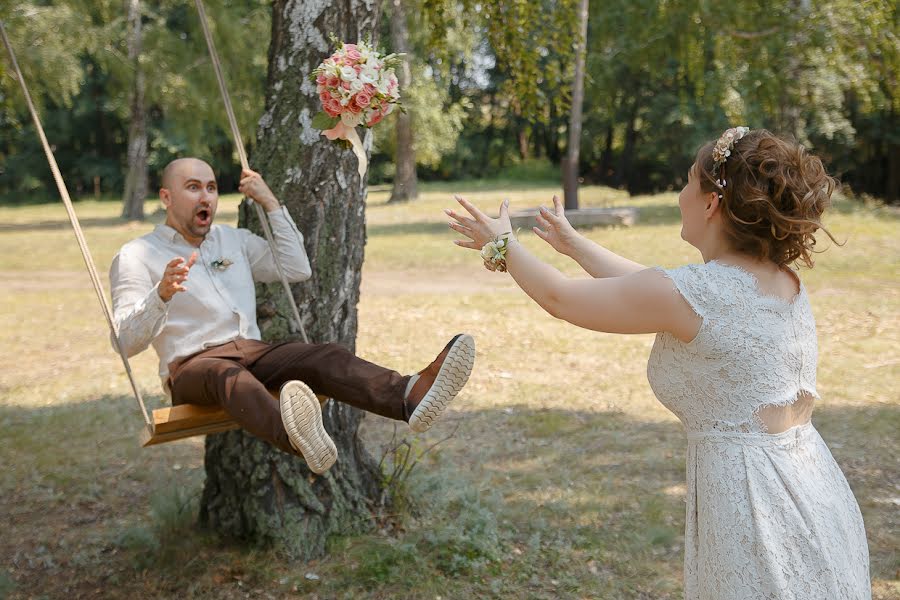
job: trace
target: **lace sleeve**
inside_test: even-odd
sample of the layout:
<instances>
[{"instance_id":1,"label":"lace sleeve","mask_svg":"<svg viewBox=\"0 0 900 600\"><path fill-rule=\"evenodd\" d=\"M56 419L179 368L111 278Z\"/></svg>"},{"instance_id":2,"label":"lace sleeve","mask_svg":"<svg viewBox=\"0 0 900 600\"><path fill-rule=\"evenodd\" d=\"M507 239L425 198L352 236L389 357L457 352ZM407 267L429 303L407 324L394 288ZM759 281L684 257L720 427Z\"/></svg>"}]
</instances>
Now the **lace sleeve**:
<instances>
[{"instance_id":1,"label":"lace sleeve","mask_svg":"<svg viewBox=\"0 0 900 600\"><path fill-rule=\"evenodd\" d=\"M687 302L690 307L701 319L701 325L696 336L688 345L696 345L708 327L708 321L710 317L710 311L708 307L710 291L701 265L687 265L673 269L665 269L661 267L654 268L673 283L673 293L677 293Z\"/></svg>"}]
</instances>

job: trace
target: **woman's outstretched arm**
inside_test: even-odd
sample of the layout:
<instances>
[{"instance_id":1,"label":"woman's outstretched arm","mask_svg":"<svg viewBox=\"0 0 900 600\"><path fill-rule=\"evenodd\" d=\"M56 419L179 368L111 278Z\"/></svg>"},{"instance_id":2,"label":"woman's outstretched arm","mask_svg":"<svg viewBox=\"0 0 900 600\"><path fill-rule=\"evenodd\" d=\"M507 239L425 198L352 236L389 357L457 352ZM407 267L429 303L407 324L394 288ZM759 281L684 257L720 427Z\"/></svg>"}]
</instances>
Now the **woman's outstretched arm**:
<instances>
[{"instance_id":1,"label":"woman's outstretched arm","mask_svg":"<svg viewBox=\"0 0 900 600\"><path fill-rule=\"evenodd\" d=\"M509 273L523 290L550 314L580 327L612 333L649 333L667 331L684 341L691 341L699 330L702 321L679 294L675 293L671 282L662 272L647 269L618 276L595 279L569 279L557 270L534 256L520 242L512 241L507 251L506 262ZM479 249L489 240L503 233L511 231L508 214L508 202L502 203L499 219L491 219L467 201L460 198L459 203L473 216L456 222L450 226L471 239L455 242L462 247Z\"/></svg>"},{"instance_id":2,"label":"woman's outstretched arm","mask_svg":"<svg viewBox=\"0 0 900 600\"><path fill-rule=\"evenodd\" d=\"M565 215L563 206L558 196L553 196L554 210L542 206L537 217L538 227L533 228L534 233L559 252L575 260L587 273L596 278L614 277L626 275L646 269L645 266L616 254L578 233L569 222Z\"/></svg>"}]
</instances>

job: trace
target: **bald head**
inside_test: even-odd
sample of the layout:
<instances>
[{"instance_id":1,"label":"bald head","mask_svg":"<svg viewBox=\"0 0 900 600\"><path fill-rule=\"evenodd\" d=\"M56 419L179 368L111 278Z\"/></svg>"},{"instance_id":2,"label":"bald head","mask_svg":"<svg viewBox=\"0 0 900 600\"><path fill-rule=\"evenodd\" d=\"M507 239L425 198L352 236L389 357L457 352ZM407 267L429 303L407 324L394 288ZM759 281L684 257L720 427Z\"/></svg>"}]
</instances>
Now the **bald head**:
<instances>
[{"instance_id":1,"label":"bald head","mask_svg":"<svg viewBox=\"0 0 900 600\"><path fill-rule=\"evenodd\" d=\"M209 164L197 158L180 158L169 163L163 171L159 196L167 211L166 224L176 230L190 243L198 246L210 230L216 212L218 200L218 190L214 172Z\"/></svg>"},{"instance_id":2,"label":"bald head","mask_svg":"<svg viewBox=\"0 0 900 600\"><path fill-rule=\"evenodd\" d=\"M164 168L161 178L161 188L171 189L179 184L183 180L195 175L201 175L203 179L208 179L210 174L214 180L214 173L212 167L207 163L200 159L192 157L174 159Z\"/></svg>"}]
</instances>

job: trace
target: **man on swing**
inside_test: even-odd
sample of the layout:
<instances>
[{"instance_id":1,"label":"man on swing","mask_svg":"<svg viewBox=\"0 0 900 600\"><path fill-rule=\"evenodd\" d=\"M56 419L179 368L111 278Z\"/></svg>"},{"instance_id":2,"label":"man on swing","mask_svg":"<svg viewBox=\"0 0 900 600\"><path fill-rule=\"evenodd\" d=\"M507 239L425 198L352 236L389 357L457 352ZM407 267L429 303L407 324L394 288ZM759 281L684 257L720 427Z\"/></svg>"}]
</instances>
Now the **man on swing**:
<instances>
[{"instance_id":1,"label":"man on swing","mask_svg":"<svg viewBox=\"0 0 900 600\"><path fill-rule=\"evenodd\" d=\"M245 229L213 224L219 195L211 165L195 158L181 158L170 163L163 172L159 196L167 212L165 224L123 246L113 260L110 272L114 315L120 344L129 357L139 353L152 344L160 359L160 377L174 404L219 405L248 432L287 452L304 456L312 472L323 473L337 460L336 447L324 428L317 393L388 418L407 421L414 431L426 431L467 382L475 356L473 337L462 333L454 337L430 365L409 377L360 359L339 344L266 343L259 340L254 281L271 282L280 279L270 245L264 239ZM285 275L290 282L306 281L312 274L300 231L259 174L244 169L238 190L263 207L269 215L274 242ZM276 401L267 390L280 390L280 401Z\"/></svg>"}]
</instances>

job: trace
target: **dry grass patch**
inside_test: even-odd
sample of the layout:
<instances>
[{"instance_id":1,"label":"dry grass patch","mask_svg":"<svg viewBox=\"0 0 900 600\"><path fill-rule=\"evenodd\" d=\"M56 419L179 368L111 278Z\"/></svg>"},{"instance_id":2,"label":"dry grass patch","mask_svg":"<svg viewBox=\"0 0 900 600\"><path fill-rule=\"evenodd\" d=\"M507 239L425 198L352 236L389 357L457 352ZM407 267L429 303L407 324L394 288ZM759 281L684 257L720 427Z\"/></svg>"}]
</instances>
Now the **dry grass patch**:
<instances>
[{"instance_id":1,"label":"dry grass patch","mask_svg":"<svg viewBox=\"0 0 900 600\"><path fill-rule=\"evenodd\" d=\"M139 450L136 435L141 425L61 206L0 207L1 344L0 356L0 512L9 518L0 541L0 596L88 598L290 598L680 598L685 446L681 426L652 396L644 374L652 336L611 336L580 330L546 316L504 276L483 271L475 254L455 248L441 208L452 205L452 192L459 191L487 210L508 196L516 208L548 202L555 189L479 186L425 185L421 201L405 206L386 205L387 190L370 193L358 350L363 357L406 372L420 369L459 330L475 335L479 354L472 380L442 425L413 443L420 450L459 427L454 436L421 459L404 488L408 503L397 531L332 541L328 558L303 565L287 564L271 553L212 538L192 527L203 476L201 439ZM898 505L900 501L900 355L899 222L894 212L840 201L828 224L847 246L823 254L815 271L803 273L818 323L820 340L819 389L824 398L814 418L860 501L869 537L876 599L900 598ZM582 199L587 206L637 204L643 212L637 227L589 230L589 237L645 263L670 265L699 260L699 255L680 240L675 194L632 198L606 188L585 188ZM104 272L118 246L154 225L120 223L116 203L78 203L98 265ZM152 403L159 403L155 356L145 352L132 364ZM376 453L390 440L394 427L384 419L368 418L363 433ZM526 233L523 242L573 276L578 268ZM237 198L225 198L220 219L234 223Z\"/></svg>"}]
</instances>

